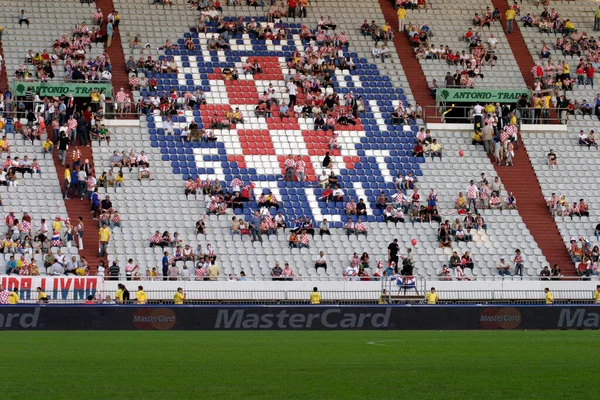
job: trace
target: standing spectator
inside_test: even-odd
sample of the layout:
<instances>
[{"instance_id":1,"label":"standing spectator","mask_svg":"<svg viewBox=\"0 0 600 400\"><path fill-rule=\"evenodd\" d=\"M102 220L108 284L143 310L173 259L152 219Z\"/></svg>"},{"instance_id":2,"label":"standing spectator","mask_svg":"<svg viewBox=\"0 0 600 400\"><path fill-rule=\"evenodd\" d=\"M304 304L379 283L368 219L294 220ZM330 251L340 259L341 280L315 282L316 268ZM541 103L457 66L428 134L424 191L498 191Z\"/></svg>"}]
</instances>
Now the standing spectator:
<instances>
[{"instance_id":1,"label":"standing spectator","mask_svg":"<svg viewBox=\"0 0 600 400\"><path fill-rule=\"evenodd\" d=\"M478 188L475 184L474 180L470 180L470 185L467 190L468 206L467 210L471 211L471 206L473 206L474 212L477 213L477 196L479 192Z\"/></svg>"},{"instance_id":2,"label":"standing spectator","mask_svg":"<svg viewBox=\"0 0 600 400\"><path fill-rule=\"evenodd\" d=\"M103 257L107 255L107 247L110 239L111 233L110 229L108 228L106 223L102 223L102 228L100 228L99 233L100 248L98 256Z\"/></svg>"},{"instance_id":3,"label":"standing spectator","mask_svg":"<svg viewBox=\"0 0 600 400\"><path fill-rule=\"evenodd\" d=\"M426 300L427 304L434 305L438 302L439 298L439 296L436 291L434 287L432 287L428 293L426 295Z\"/></svg>"},{"instance_id":4,"label":"standing spectator","mask_svg":"<svg viewBox=\"0 0 600 400\"><path fill-rule=\"evenodd\" d=\"M313 291L310 296L310 304L313 305L317 305L321 304L321 296L319 292L317 287L315 287L314 286ZM0 291L2 289L1 285L0 287Z\"/></svg>"},{"instance_id":5,"label":"standing spectator","mask_svg":"<svg viewBox=\"0 0 600 400\"><path fill-rule=\"evenodd\" d=\"M388 246L388 262L390 265L395 262L395 265L398 265L400 248L398 244L398 239L394 239Z\"/></svg>"},{"instance_id":6,"label":"standing spectator","mask_svg":"<svg viewBox=\"0 0 600 400\"><path fill-rule=\"evenodd\" d=\"M292 154L289 154L287 159L286 159L284 163L285 171L285 181L293 181L294 173L296 166L296 162L294 159Z\"/></svg>"},{"instance_id":7,"label":"standing spectator","mask_svg":"<svg viewBox=\"0 0 600 400\"><path fill-rule=\"evenodd\" d=\"M70 140L68 136L63 131L61 138L59 139L58 146L58 152L59 158L61 162L61 165L65 166L67 154L68 147L70 143Z\"/></svg>"},{"instance_id":8,"label":"standing spectator","mask_svg":"<svg viewBox=\"0 0 600 400\"><path fill-rule=\"evenodd\" d=\"M249 224L250 231L251 235L251 241L253 242L257 240L262 244L262 236L260 228L261 220L258 209L256 210L250 219Z\"/></svg>"},{"instance_id":9,"label":"standing spectator","mask_svg":"<svg viewBox=\"0 0 600 400\"><path fill-rule=\"evenodd\" d=\"M10 294L4 287L4 286L0 284L0 304L9 304L9 300ZM312 299L312 294L311 297Z\"/></svg>"},{"instance_id":10,"label":"standing spectator","mask_svg":"<svg viewBox=\"0 0 600 400\"><path fill-rule=\"evenodd\" d=\"M295 169L296 177L299 182L304 182L306 177L305 174L305 169L306 167L305 162L300 155L298 155L295 164ZM286 176L287 174L287 169L286 171Z\"/></svg>"},{"instance_id":11,"label":"standing spectator","mask_svg":"<svg viewBox=\"0 0 600 400\"><path fill-rule=\"evenodd\" d=\"M546 288L544 289L545 297L545 303L548 305L552 305L554 302L554 298L552 294L549 289L550 288Z\"/></svg>"},{"instance_id":12,"label":"standing spectator","mask_svg":"<svg viewBox=\"0 0 600 400\"><path fill-rule=\"evenodd\" d=\"M523 276L524 263L524 259L519 248L515 252L515 256L513 260L513 261L515 265L515 275Z\"/></svg>"},{"instance_id":13,"label":"standing spectator","mask_svg":"<svg viewBox=\"0 0 600 400\"><path fill-rule=\"evenodd\" d=\"M399 26L399 32L403 32L404 30L405 21L407 13L404 7L403 8L402 6L398 8L397 13L398 20Z\"/></svg>"},{"instance_id":14,"label":"standing spectator","mask_svg":"<svg viewBox=\"0 0 600 400\"><path fill-rule=\"evenodd\" d=\"M513 28L516 12L514 9L509 7L505 13L506 23L506 34L513 33Z\"/></svg>"},{"instance_id":15,"label":"standing spectator","mask_svg":"<svg viewBox=\"0 0 600 400\"><path fill-rule=\"evenodd\" d=\"M109 20L106 26L106 33L107 35L105 47L108 48L110 48L112 43L113 33L114 35L114 29L113 22Z\"/></svg>"}]
</instances>

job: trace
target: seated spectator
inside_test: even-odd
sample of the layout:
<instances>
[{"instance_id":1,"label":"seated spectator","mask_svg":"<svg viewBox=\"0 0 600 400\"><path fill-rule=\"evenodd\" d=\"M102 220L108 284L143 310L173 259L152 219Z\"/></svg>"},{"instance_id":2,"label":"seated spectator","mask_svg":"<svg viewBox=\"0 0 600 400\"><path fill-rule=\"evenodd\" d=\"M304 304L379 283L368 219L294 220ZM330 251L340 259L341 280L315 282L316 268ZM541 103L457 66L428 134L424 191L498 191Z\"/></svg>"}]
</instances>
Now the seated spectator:
<instances>
[{"instance_id":1,"label":"seated spectator","mask_svg":"<svg viewBox=\"0 0 600 400\"><path fill-rule=\"evenodd\" d=\"M550 280L551 272L548 266L544 266L544 267L540 273L540 280Z\"/></svg>"},{"instance_id":2,"label":"seated spectator","mask_svg":"<svg viewBox=\"0 0 600 400\"><path fill-rule=\"evenodd\" d=\"M489 200L490 208L491 209L502 209L502 203L500 197L494 192L492 192L492 194Z\"/></svg>"},{"instance_id":3,"label":"seated spectator","mask_svg":"<svg viewBox=\"0 0 600 400\"><path fill-rule=\"evenodd\" d=\"M327 264L326 260L324 256L324 252L322 251L320 251L319 256L315 261L315 270L317 270L317 272L319 268L324 268L326 273L327 271Z\"/></svg>"},{"instance_id":4,"label":"seated spectator","mask_svg":"<svg viewBox=\"0 0 600 400\"><path fill-rule=\"evenodd\" d=\"M496 267L497 270L499 275L502 276L511 275L510 269L511 267L510 263L506 262L504 257L502 257Z\"/></svg>"},{"instance_id":5,"label":"seated spectator","mask_svg":"<svg viewBox=\"0 0 600 400\"><path fill-rule=\"evenodd\" d=\"M442 159L442 154L443 150L441 145L437 142L437 139L433 139L430 149L431 158L433 161L435 157L439 157L441 161Z\"/></svg>"},{"instance_id":6,"label":"seated spectator","mask_svg":"<svg viewBox=\"0 0 600 400\"><path fill-rule=\"evenodd\" d=\"M298 236L296 232L297 231L291 231L291 233L288 240L288 246L291 248L297 248L298 246Z\"/></svg>"},{"instance_id":7,"label":"seated spectator","mask_svg":"<svg viewBox=\"0 0 600 400\"><path fill-rule=\"evenodd\" d=\"M366 223L364 223L360 217L359 217L356 224L354 225L354 229L357 236L362 234L363 235L368 236Z\"/></svg>"},{"instance_id":8,"label":"seated spectator","mask_svg":"<svg viewBox=\"0 0 600 400\"><path fill-rule=\"evenodd\" d=\"M273 281L277 281L282 280L281 276L283 271L281 267L280 268L280 264L278 261L274 264L276 265L271 269L271 273L272 279Z\"/></svg>"},{"instance_id":9,"label":"seated spectator","mask_svg":"<svg viewBox=\"0 0 600 400\"><path fill-rule=\"evenodd\" d=\"M469 209L468 203L466 197L463 193L464 192L459 192L459 193L455 200L455 208L460 211L462 210L465 211Z\"/></svg>"},{"instance_id":10,"label":"seated spectator","mask_svg":"<svg viewBox=\"0 0 600 400\"><path fill-rule=\"evenodd\" d=\"M357 207L355 201L354 203L354 199L349 199L351 200L347 203L345 208L347 216L348 215L356 215L357 213Z\"/></svg>"},{"instance_id":11,"label":"seated spectator","mask_svg":"<svg viewBox=\"0 0 600 400\"><path fill-rule=\"evenodd\" d=\"M335 185L334 189L331 194L331 197L334 202L343 202L344 198L344 191L338 186L340 185Z\"/></svg>"},{"instance_id":12,"label":"seated spectator","mask_svg":"<svg viewBox=\"0 0 600 400\"><path fill-rule=\"evenodd\" d=\"M349 239L350 235L351 235L356 233L355 226L355 225L351 218L348 218L348 220L346 224L345 223L344 228Z\"/></svg>"},{"instance_id":13,"label":"seated spectator","mask_svg":"<svg viewBox=\"0 0 600 400\"><path fill-rule=\"evenodd\" d=\"M461 266L463 270L467 268L470 268L472 271L474 267L474 264L470 256L470 252L465 252L463 256L461 258Z\"/></svg>"},{"instance_id":14,"label":"seated spectator","mask_svg":"<svg viewBox=\"0 0 600 400\"><path fill-rule=\"evenodd\" d=\"M387 205L389 202L390 201L383 191L381 191L376 201L376 206L379 210L383 210L386 209Z\"/></svg>"},{"instance_id":15,"label":"seated spectator","mask_svg":"<svg viewBox=\"0 0 600 400\"><path fill-rule=\"evenodd\" d=\"M323 219L323 220L319 228L319 233L322 239L323 235L330 235L329 222L326 220L328 219Z\"/></svg>"},{"instance_id":16,"label":"seated spectator","mask_svg":"<svg viewBox=\"0 0 600 400\"><path fill-rule=\"evenodd\" d=\"M547 162L551 170L555 168L558 169L558 160L556 155L553 150L554 149L550 149L550 151L547 155Z\"/></svg>"},{"instance_id":17,"label":"seated spectator","mask_svg":"<svg viewBox=\"0 0 600 400\"><path fill-rule=\"evenodd\" d=\"M307 233L306 230L302 230L301 234L299 238L300 243L298 247L301 248L306 247L304 248L309 248L310 246L310 238Z\"/></svg>"},{"instance_id":18,"label":"seated spectator","mask_svg":"<svg viewBox=\"0 0 600 400\"><path fill-rule=\"evenodd\" d=\"M138 180L140 181L143 179L149 179L150 181L154 180L152 176L152 173L149 168L149 164L147 163L143 163L140 167L138 171Z\"/></svg>"}]
</instances>

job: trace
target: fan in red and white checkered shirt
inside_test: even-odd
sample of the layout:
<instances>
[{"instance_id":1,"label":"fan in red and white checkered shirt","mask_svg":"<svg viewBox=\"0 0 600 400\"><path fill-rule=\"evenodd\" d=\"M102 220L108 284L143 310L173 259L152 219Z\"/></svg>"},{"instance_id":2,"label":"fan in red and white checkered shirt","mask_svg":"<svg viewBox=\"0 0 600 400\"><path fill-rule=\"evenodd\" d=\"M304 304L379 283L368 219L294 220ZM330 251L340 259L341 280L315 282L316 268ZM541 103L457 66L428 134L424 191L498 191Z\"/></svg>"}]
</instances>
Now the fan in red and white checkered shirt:
<instances>
[{"instance_id":1,"label":"fan in red and white checkered shirt","mask_svg":"<svg viewBox=\"0 0 600 400\"><path fill-rule=\"evenodd\" d=\"M309 247L310 243L310 238L306 232L302 230L302 234L300 236L300 246L303 247Z\"/></svg>"},{"instance_id":2,"label":"fan in red and white checkered shirt","mask_svg":"<svg viewBox=\"0 0 600 400\"><path fill-rule=\"evenodd\" d=\"M201 267L202 268L198 268L195 270L195 274L196 280L203 280L207 273L206 269Z\"/></svg>"},{"instance_id":3,"label":"fan in red and white checkered shirt","mask_svg":"<svg viewBox=\"0 0 600 400\"><path fill-rule=\"evenodd\" d=\"M357 222L354 226L355 230L357 234L365 234L366 236L367 228L367 227L365 223L364 222L363 223L361 218L358 218Z\"/></svg>"},{"instance_id":4,"label":"fan in red and white checkered shirt","mask_svg":"<svg viewBox=\"0 0 600 400\"><path fill-rule=\"evenodd\" d=\"M233 192L240 191L243 186L243 181L237 177L233 179L230 185L232 189Z\"/></svg>"},{"instance_id":5,"label":"fan in red and white checkered shirt","mask_svg":"<svg viewBox=\"0 0 600 400\"><path fill-rule=\"evenodd\" d=\"M282 276L285 277L293 277L295 276L294 271L290 268L289 263L286 262L283 270L282 271Z\"/></svg>"},{"instance_id":6,"label":"fan in red and white checkered shirt","mask_svg":"<svg viewBox=\"0 0 600 400\"><path fill-rule=\"evenodd\" d=\"M0 286L0 304L8 304L9 302L9 297L10 293L1 285Z\"/></svg>"}]
</instances>

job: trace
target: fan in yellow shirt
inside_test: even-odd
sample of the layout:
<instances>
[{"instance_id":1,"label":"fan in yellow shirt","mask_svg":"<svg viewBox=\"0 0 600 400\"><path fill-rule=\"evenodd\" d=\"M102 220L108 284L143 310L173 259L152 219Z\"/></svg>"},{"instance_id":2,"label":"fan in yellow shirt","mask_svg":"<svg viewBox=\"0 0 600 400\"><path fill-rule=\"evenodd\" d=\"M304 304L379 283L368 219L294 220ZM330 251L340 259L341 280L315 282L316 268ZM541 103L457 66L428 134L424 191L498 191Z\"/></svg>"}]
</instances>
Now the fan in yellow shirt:
<instances>
[{"instance_id":1,"label":"fan in yellow shirt","mask_svg":"<svg viewBox=\"0 0 600 400\"><path fill-rule=\"evenodd\" d=\"M316 305L321 304L321 296L319 292L317 287L315 287L314 286L313 291L310 296L310 304Z\"/></svg>"},{"instance_id":2,"label":"fan in yellow shirt","mask_svg":"<svg viewBox=\"0 0 600 400\"><path fill-rule=\"evenodd\" d=\"M19 300L18 290L16 287L14 290L9 293L9 304L13 305L18 304Z\"/></svg>"},{"instance_id":3,"label":"fan in yellow shirt","mask_svg":"<svg viewBox=\"0 0 600 400\"><path fill-rule=\"evenodd\" d=\"M546 304L551 305L554 303L554 299L552 294L549 289L550 288L546 288L544 289L545 295L545 300Z\"/></svg>"},{"instance_id":4,"label":"fan in yellow shirt","mask_svg":"<svg viewBox=\"0 0 600 400\"><path fill-rule=\"evenodd\" d=\"M430 305L436 304L439 299L439 296L436 291L434 287L433 286L427 294L426 293L426 298L427 304L432 304Z\"/></svg>"},{"instance_id":5,"label":"fan in yellow shirt","mask_svg":"<svg viewBox=\"0 0 600 400\"><path fill-rule=\"evenodd\" d=\"M122 288L120 287L119 287L115 294L115 298L117 303L120 304L124 303L123 302L123 294L124 292Z\"/></svg>"},{"instance_id":6,"label":"fan in yellow shirt","mask_svg":"<svg viewBox=\"0 0 600 400\"><path fill-rule=\"evenodd\" d=\"M180 305L184 304L184 300L186 299L186 295L183 292L183 290L180 286L177 290L177 291L174 296L174 303Z\"/></svg>"},{"instance_id":7,"label":"fan in yellow shirt","mask_svg":"<svg viewBox=\"0 0 600 400\"><path fill-rule=\"evenodd\" d=\"M594 294L594 301L596 304L600 304L600 285L597 285L596 290Z\"/></svg>"},{"instance_id":8,"label":"fan in yellow shirt","mask_svg":"<svg viewBox=\"0 0 600 400\"><path fill-rule=\"evenodd\" d=\"M45 149L45 152L49 152L53 148L54 144L50 139L51 138L48 138L43 142L42 147L44 151Z\"/></svg>"},{"instance_id":9,"label":"fan in yellow shirt","mask_svg":"<svg viewBox=\"0 0 600 400\"><path fill-rule=\"evenodd\" d=\"M147 302L147 296L143 289L143 286L138 286L138 290L136 294L137 303L140 304L146 304Z\"/></svg>"},{"instance_id":10,"label":"fan in yellow shirt","mask_svg":"<svg viewBox=\"0 0 600 400\"><path fill-rule=\"evenodd\" d=\"M41 288L42 287L37 287L38 299L38 303L47 303L48 301L48 299L45 293Z\"/></svg>"}]
</instances>

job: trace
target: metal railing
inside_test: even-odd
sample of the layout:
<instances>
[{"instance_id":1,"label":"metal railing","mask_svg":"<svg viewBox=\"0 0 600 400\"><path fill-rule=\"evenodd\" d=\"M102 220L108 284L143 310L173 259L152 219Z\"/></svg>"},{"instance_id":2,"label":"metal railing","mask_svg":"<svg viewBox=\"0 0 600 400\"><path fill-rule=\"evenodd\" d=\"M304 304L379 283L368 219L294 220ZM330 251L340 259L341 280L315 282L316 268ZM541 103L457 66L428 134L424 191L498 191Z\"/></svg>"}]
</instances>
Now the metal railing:
<instances>
[{"instance_id":1,"label":"metal railing","mask_svg":"<svg viewBox=\"0 0 600 400\"><path fill-rule=\"evenodd\" d=\"M369 279L358 279L352 280L342 276L306 276L296 275L292 277L278 277L259 275L248 275L242 276L235 274L225 274L215 277L203 276L205 277L196 277L193 273L190 275L160 276L128 276L125 274L103 276L105 281L115 281L136 283L151 282L163 282L172 281L189 282L193 281L200 282L223 282L227 281L234 282L240 282L247 281L254 282L258 281L263 282L267 281L290 282L294 281L325 282L364 282L395 281L397 276L387 279L375 276L370 276ZM600 281L600 276L593 275L589 277L583 276L568 276L550 277L530 276L508 275L506 276L495 275L491 276L485 276L469 277L470 282L489 282L548 281ZM459 281L468 282L454 277L435 276L431 277L421 277L417 276L418 280L429 284L437 282Z\"/></svg>"},{"instance_id":2,"label":"metal railing","mask_svg":"<svg viewBox=\"0 0 600 400\"><path fill-rule=\"evenodd\" d=\"M184 305L223 305L228 304L249 305L253 304L270 305L308 305L310 292L305 290L192 290L184 291L185 296ZM403 287L394 285L384 291L376 290L321 290L321 304L329 305L342 304L377 304L382 300L389 304L424 304L426 292L424 284L417 284L418 291L408 287L405 292ZM545 304L544 292L527 290L438 290L439 299L438 304ZM89 301L95 304L139 304L136 298L136 289L132 286L129 292L129 300L116 301L115 291L71 292L64 294L60 292L46 292L47 301L38 301L37 292L27 290L19 292L20 297L19 304L84 304ZM555 304L595 304L592 290L552 290ZM156 305L167 305L174 304L175 290L146 290L147 301L143 304Z\"/></svg>"},{"instance_id":3,"label":"metal railing","mask_svg":"<svg viewBox=\"0 0 600 400\"><path fill-rule=\"evenodd\" d=\"M216 304L308 304L310 292L303 290L208 290L194 290L184 291L186 298L184 303L189 305ZM65 293L46 291L48 301L38 301L36 291L21 291L19 304L84 304L91 295L93 303L115 304L115 291L73 292ZM322 299L322 304L376 304L381 294L379 290L324 290L320 292ZM174 304L175 290L149 290L145 292L147 296L147 304ZM124 304L137 304L136 295L136 288L132 285L129 292L130 299Z\"/></svg>"},{"instance_id":4,"label":"metal railing","mask_svg":"<svg viewBox=\"0 0 600 400\"><path fill-rule=\"evenodd\" d=\"M550 109L529 108L519 108L515 109L515 114L518 119L520 124L566 124L570 116L564 110ZM439 118L442 122L449 123L474 123L475 119L472 113L472 106L440 105L435 106L426 106L422 108L429 118ZM460 115L454 115L455 112L460 112Z\"/></svg>"},{"instance_id":5,"label":"metal railing","mask_svg":"<svg viewBox=\"0 0 600 400\"><path fill-rule=\"evenodd\" d=\"M107 99L104 104L104 107L98 103L93 106L103 110L103 119L124 119L139 118L140 114L137 103L130 103L131 109L127 112L123 111L125 103L119 103L111 99ZM35 112L38 108L35 107L42 103L18 99L9 99L5 101L5 109L1 114L4 118L9 117L14 119L19 118L26 118L28 111L31 110ZM53 117L58 117L59 113L57 109L51 116L47 112L47 106L44 106L42 113L47 117L46 122L46 126L50 125ZM76 113L80 113L86 110L92 104L87 97L86 100L85 108L80 105L76 110Z\"/></svg>"}]
</instances>

